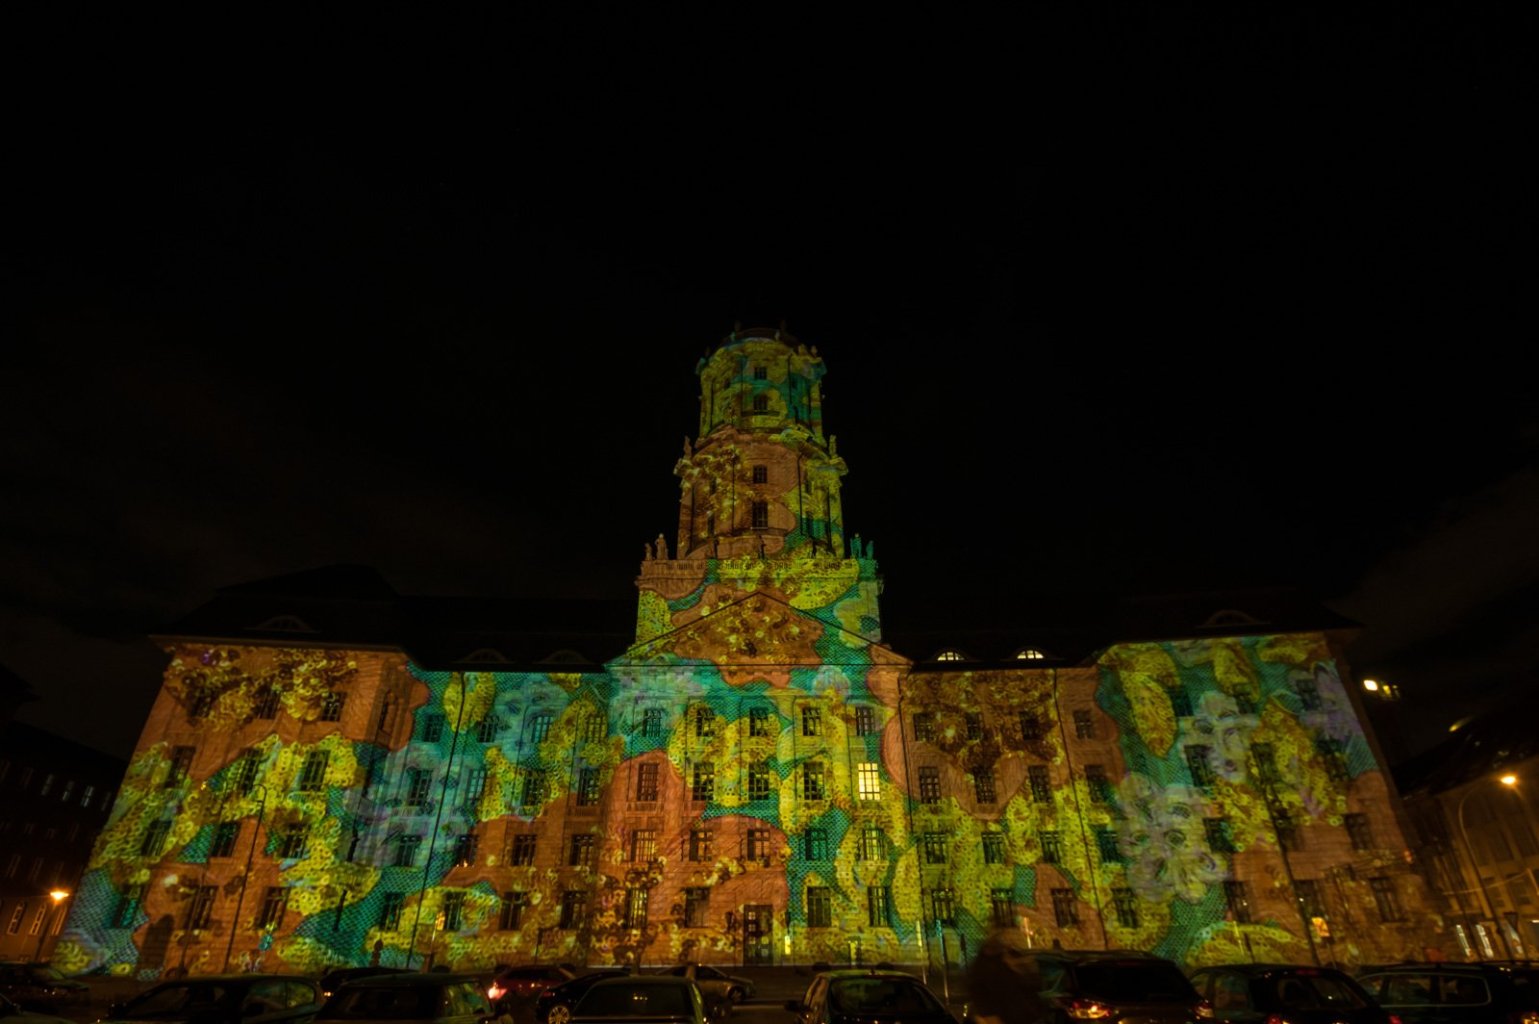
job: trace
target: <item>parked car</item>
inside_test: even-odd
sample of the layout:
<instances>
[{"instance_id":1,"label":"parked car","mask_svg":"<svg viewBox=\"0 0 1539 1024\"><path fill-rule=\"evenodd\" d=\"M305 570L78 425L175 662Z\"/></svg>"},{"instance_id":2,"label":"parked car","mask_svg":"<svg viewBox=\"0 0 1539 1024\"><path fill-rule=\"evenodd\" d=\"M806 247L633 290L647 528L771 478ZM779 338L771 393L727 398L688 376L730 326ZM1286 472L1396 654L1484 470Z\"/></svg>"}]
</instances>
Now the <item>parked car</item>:
<instances>
[{"instance_id":1,"label":"parked car","mask_svg":"<svg viewBox=\"0 0 1539 1024\"><path fill-rule=\"evenodd\" d=\"M1223 1024L1251 1024L1278 1015L1291 1024L1394 1024L1392 1019L1355 980L1340 970L1302 965L1262 964L1241 964L1200 968L1189 974L1195 988L1211 1005L1214 1020Z\"/></svg>"},{"instance_id":2,"label":"parked car","mask_svg":"<svg viewBox=\"0 0 1539 1024\"><path fill-rule=\"evenodd\" d=\"M145 1021L167 1024L306 1024L314 1018L322 1002L317 982L313 979L296 975L264 974L241 974L198 976L160 983L131 999L109 1005L105 1022Z\"/></svg>"},{"instance_id":3,"label":"parked car","mask_svg":"<svg viewBox=\"0 0 1539 1024\"><path fill-rule=\"evenodd\" d=\"M685 978L695 982L704 998L710 1003L735 1004L753 996L756 990L753 980L728 974L713 966L696 963L686 963L661 969L655 972L662 975Z\"/></svg>"},{"instance_id":4,"label":"parked car","mask_svg":"<svg viewBox=\"0 0 1539 1024\"><path fill-rule=\"evenodd\" d=\"M898 1024L956 1024L956 1019L937 996L918 978L901 971L851 968L824 971L815 975L801 999L786 1001L785 1008L797 1015L800 1024Z\"/></svg>"},{"instance_id":5,"label":"parked car","mask_svg":"<svg viewBox=\"0 0 1539 1024\"><path fill-rule=\"evenodd\" d=\"M1039 994L1049 1009L1049 1019L1057 1024L1086 1020L1140 1018L1140 1024L1192 1024L1211 1012L1205 1001L1174 962L1154 955L1130 951L1088 951L1051 949L1026 951L1024 955L1036 964L1041 986Z\"/></svg>"},{"instance_id":6,"label":"parked car","mask_svg":"<svg viewBox=\"0 0 1539 1024\"><path fill-rule=\"evenodd\" d=\"M84 984L67 978L56 968L48 964L19 961L0 962L0 993L23 1009L46 1013L59 1013L70 1007L82 1005L89 1000L89 988Z\"/></svg>"},{"instance_id":7,"label":"parked car","mask_svg":"<svg viewBox=\"0 0 1539 1024\"><path fill-rule=\"evenodd\" d=\"M682 977L652 974L603 979L592 985L573 1007L571 1024L706 1024L710 1021L703 996L695 983Z\"/></svg>"},{"instance_id":8,"label":"parked car","mask_svg":"<svg viewBox=\"0 0 1539 1024\"><path fill-rule=\"evenodd\" d=\"M572 1008L580 997L594 984L607 978L622 977L630 973L627 968L615 967L611 968L599 968L543 990L537 995L534 1006L534 1016L537 1024L568 1024Z\"/></svg>"},{"instance_id":9,"label":"parked car","mask_svg":"<svg viewBox=\"0 0 1539 1024\"><path fill-rule=\"evenodd\" d=\"M492 1009L481 988L480 979L475 975L433 971L421 973L403 971L353 980L339 987L315 1016L316 1021L376 1022L382 1024L405 1021L438 1024L484 1024L492 1017Z\"/></svg>"},{"instance_id":10,"label":"parked car","mask_svg":"<svg viewBox=\"0 0 1539 1024\"><path fill-rule=\"evenodd\" d=\"M487 997L497 1014L512 1014L521 1005L531 1001L546 989L570 980L577 976L576 971L564 965L525 965L521 966L503 966L498 968L486 990Z\"/></svg>"},{"instance_id":11,"label":"parked car","mask_svg":"<svg viewBox=\"0 0 1539 1024\"><path fill-rule=\"evenodd\" d=\"M323 998L329 998L343 984L356 980L401 973L408 973L409 969L377 966L340 968L329 971L322 975L319 982Z\"/></svg>"},{"instance_id":12,"label":"parked car","mask_svg":"<svg viewBox=\"0 0 1539 1024\"><path fill-rule=\"evenodd\" d=\"M0 1021L4 1024L75 1024L69 1019L48 1014L26 1010L16 1003L0 994Z\"/></svg>"},{"instance_id":13,"label":"parked car","mask_svg":"<svg viewBox=\"0 0 1539 1024\"><path fill-rule=\"evenodd\" d=\"M1476 963L1410 963L1379 968L1357 976L1358 983L1387 1011L1407 1024L1539 1024L1539 965Z\"/></svg>"}]
</instances>

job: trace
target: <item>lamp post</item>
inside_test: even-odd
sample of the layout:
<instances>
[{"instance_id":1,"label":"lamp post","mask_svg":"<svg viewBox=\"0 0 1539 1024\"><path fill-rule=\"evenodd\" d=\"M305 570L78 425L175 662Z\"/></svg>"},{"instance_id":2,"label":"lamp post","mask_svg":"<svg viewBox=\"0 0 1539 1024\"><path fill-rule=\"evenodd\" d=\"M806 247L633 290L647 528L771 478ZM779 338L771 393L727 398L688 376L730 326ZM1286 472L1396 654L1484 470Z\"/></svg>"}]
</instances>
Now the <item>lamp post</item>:
<instances>
[{"instance_id":1,"label":"lamp post","mask_svg":"<svg viewBox=\"0 0 1539 1024\"><path fill-rule=\"evenodd\" d=\"M54 889L48 893L49 898L53 901L53 905L50 909L40 933L37 947L33 959L37 961L42 961L42 950L45 942L50 932L55 915L64 901L72 894L68 890Z\"/></svg>"},{"instance_id":2,"label":"lamp post","mask_svg":"<svg viewBox=\"0 0 1539 1024\"><path fill-rule=\"evenodd\" d=\"M1456 815L1465 851L1476 880L1484 905L1485 912L1490 920L1508 960L1513 959L1509 944L1494 911L1494 907L1474 855L1472 845L1464 819L1464 809L1470 795L1477 789L1472 783L1464 792L1456 806ZM1495 780L1508 787L1515 785L1517 781L1516 775L1506 774Z\"/></svg>"},{"instance_id":3,"label":"lamp post","mask_svg":"<svg viewBox=\"0 0 1539 1024\"><path fill-rule=\"evenodd\" d=\"M416 951L416 944L423 904L430 876L434 851L452 776L454 759L456 754L467 696L467 689L463 673L456 673L452 676L459 686L459 704L449 753L445 763L445 774L432 828L429 839L422 880L405 965L409 969ZM433 949L430 941L430 955Z\"/></svg>"},{"instance_id":4,"label":"lamp post","mask_svg":"<svg viewBox=\"0 0 1539 1024\"><path fill-rule=\"evenodd\" d=\"M261 790L261 794L256 818L247 858L238 893L237 901L232 917L229 929L229 938L222 971L228 973L236 932L239 925L239 916L252 867L257 839L260 832L265 812L265 804L268 794L266 784L256 784L251 788Z\"/></svg>"}]
</instances>

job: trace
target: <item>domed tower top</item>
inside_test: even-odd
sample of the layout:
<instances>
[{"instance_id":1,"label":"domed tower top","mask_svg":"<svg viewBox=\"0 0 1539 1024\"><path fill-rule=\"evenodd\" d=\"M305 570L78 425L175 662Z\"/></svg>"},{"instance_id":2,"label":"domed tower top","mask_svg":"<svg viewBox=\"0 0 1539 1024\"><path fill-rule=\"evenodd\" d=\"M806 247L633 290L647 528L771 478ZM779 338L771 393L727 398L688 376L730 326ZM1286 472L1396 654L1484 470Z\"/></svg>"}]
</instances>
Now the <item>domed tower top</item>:
<instances>
[{"instance_id":1,"label":"domed tower top","mask_svg":"<svg viewBox=\"0 0 1539 1024\"><path fill-rule=\"evenodd\" d=\"M819 384L826 370L815 348L808 349L782 327L739 329L726 336L696 367L701 381L700 437L704 439L719 428L730 426L740 431L778 432L790 426L799 426L818 441L822 441L822 417Z\"/></svg>"}]
</instances>

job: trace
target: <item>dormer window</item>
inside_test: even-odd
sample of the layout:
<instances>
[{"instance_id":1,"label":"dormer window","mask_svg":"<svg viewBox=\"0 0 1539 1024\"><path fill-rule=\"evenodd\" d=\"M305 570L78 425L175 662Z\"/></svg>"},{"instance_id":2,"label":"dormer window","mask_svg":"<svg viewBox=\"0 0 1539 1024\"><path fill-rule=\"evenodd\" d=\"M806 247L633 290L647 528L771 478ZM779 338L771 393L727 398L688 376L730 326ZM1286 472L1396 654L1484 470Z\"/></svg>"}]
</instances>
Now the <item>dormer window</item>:
<instances>
[{"instance_id":1,"label":"dormer window","mask_svg":"<svg viewBox=\"0 0 1539 1024\"><path fill-rule=\"evenodd\" d=\"M1016 660L1041 660L1045 658L1045 654L1040 650L1033 648L1024 648L1015 653Z\"/></svg>"},{"instance_id":2,"label":"dormer window","mask_svg":"<svg viewBox=\"0 0 1539 1024\"><path fill-rule=\"evenodd\" d=\"M958 662L969 660L965 653L956 649L944 649L935 656L934 660L938 662Z\"/></svg>"}]
</instances>

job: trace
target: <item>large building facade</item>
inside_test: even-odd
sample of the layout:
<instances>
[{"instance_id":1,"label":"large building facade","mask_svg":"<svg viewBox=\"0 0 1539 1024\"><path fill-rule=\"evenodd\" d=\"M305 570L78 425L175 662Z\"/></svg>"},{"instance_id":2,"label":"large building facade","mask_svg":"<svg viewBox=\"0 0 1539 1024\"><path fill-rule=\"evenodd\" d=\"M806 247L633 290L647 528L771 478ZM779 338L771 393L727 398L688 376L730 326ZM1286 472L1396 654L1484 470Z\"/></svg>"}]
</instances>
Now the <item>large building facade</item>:
<instances>
[{"instance_id":1,"label":"large building facade","mask_svg":"<svg viewBox=\"0 0 1539 1024\"><path fill-rule=\"evenodd\" d=\"M497 962L660 963L965 962L990 927L1020 928L1034 944L1148 949L1189 964L1250 959L1358 963L1417 957L1443 940L1404 838L1396 798L1345 672L1338 626L1222 604L1151 626L1107 621L1094 641L1051 644L1001 622L985 649L960 643L905 649L884 635L873 549L846 531L839 489L846 468L822 422L822 358L776 330L733 334L700 363L700 431L674 467L682 485L677 534L646 545L625 636L585 611L401 598L368 574L318 575L229 590L161 638L172 659L55 957L61 967L143 973L355 964L484 966Z\"/></svg>"}]
</instances>

